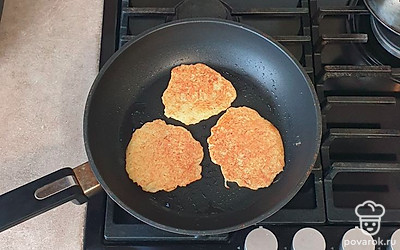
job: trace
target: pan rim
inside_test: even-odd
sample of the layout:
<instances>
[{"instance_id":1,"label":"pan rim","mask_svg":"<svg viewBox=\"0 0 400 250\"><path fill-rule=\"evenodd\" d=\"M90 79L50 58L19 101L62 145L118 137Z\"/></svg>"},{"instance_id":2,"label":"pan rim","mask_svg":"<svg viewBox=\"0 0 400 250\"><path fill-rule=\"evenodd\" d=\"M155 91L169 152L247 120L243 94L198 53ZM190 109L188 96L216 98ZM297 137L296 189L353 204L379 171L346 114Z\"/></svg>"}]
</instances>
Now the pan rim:
<instances>
[{"instance_id":1,"label":"pan rim","mask_svg":"<svg viewBox=\"0 0 400 250\"><path fill-rule=\"evenodd\" d=\"M322 135L322 122L320 105L312 81L305 71L303 67L291 53L282 45L269 36L256 29L244 24L232 21L214 18L193 18L173 21L156 26L144 32L125 44L111 56L100 70L90 89L85 106L83 121L83 129L85 149L92 169L97 179L108 196L127 212L138 219L157 228L170 232L188 235L211 235L228 233L242 229L253 225L269 217L278 211L297 194L308 178L316 162L319 153ZM94 159L90 150L88 130L89 111L91 106L92 98L104 74L112 64L128 47L147 36L162 29L180 25L190 24L192 23L210 23L226 25L241 29L251 33L259 37L267 42L272 43L286 55L303 75L312 96L316 112L317 128L315 137L317 141L313 150L314 154L307 172L299 180L297 184L292 188L287 197L287 199L275 204L271 210L243 224L224 228L207 230L189 230L176 228L158 223L136 212L128 206L121 200L114 193L105 182L94 163Z\"/></svg>"}]
</instances>

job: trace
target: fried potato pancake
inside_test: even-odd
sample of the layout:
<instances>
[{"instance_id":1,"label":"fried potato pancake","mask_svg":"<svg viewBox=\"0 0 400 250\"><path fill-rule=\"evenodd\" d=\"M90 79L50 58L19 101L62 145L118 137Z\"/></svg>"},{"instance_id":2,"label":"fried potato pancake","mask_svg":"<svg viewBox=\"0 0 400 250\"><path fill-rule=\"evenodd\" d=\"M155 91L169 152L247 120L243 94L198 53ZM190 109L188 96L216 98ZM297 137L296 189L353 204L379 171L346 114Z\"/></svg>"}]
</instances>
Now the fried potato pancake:
<instances>
[{"instance_id":1,"label":"fried potato pancake","mask_svg":"<svg viewBox=\"0 0 400 250\"><path fill-rule=\"evenodd\" d=\"M226 181L236 182L240 187L246 187L254 190L270 186L277 174L283 170L285 164L284 159L284 149L282 139L278 130L272 123L260 116L258 112L248 107L231 107L220 118L215 126L211 130L211 136L207 139L211 160L220 166L225 179L225 185L227 188Z\"/></svg>"},{"instance_id":2,"label":"fried potato pancake","mask_svg":"<svg viewBox=\"0 0 400 250\"><path fill-rule=\"evenodd\" d=\"M232 84L220 74L206 65L201 63L190 65L182 65L175 67L171 70L171 77L167 89L163 92L162 101L165 107L164 113L167 117L175 119L187 125L195 124L227 109L236 98L236 91Z\"/></svg>"},{"instance_id":3,"label":"fried potato pancake","mask_svg":"<svg viewBox=\"0 0 400 250\"><path fill-rule=\"evenodd\" d=\"M168 125L162 120L158 119L144 124L141 128L137 129L133 134L126 151L126 170L130 178L141 187L145 191L154 193L161 190L170 191L175 189L179 186L183 187L197 180L201 179L201 174L202 168L200 164L203 158L203 149L200 143L194 139L189 131L180 126Z\"/></svg>"}]
</instances>

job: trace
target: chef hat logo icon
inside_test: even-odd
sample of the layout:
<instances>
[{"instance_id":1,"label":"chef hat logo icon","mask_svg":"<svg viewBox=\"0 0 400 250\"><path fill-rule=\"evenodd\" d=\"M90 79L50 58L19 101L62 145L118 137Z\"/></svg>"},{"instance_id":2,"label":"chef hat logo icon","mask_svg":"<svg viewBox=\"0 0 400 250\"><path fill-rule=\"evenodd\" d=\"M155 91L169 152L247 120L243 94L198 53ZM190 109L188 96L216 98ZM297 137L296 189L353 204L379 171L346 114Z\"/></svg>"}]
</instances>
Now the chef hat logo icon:
<instances>
[{"instance_id":1,"label":"chef hat logo icon","mask_svg":"<svg viewBox=\"0 0 400 250\"><path fill-rule=\"evenodd\" d=\"M368 200L359 205L355 208L355 212L356 214L359 218L360 225L360 229L364 229L362 231L371 235L375 235L379 232L380 228L381 220L382 216L385 214L385 210L384 206L380 204L376 204L375 202Z\"/></svg>"}]
</instances>

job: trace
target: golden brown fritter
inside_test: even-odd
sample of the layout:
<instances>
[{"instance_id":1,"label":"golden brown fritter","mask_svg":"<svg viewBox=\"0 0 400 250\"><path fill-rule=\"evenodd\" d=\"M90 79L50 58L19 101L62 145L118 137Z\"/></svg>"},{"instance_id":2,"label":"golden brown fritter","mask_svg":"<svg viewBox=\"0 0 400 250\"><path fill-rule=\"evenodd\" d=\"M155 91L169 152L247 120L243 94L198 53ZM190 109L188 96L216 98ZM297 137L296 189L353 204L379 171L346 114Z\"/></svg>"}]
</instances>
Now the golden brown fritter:
<instances>
[{"instance_id":1,"label":"golden brown fritter","mask_svg":"<svg viewBox=\"0 0 400 250\"><path fill-rule=\"evenodd\" d=\"M227 181L237 182L239 186L256 190L260 188L268 187L273 181L277 174L283 170L284 166L284 149L282 140L278 129L271 123L259 115L257 111L247 107L231 107L221 117L216 124L211 130L211 136L207 139L211 160L220 166L226 182Z\"/></svg>"},{"instance_id":2,"label":"golden brown fritter","mask_svg":"<svg viewBox=\"0 0 400 250\"><path fill-rule=\"evenodd\" d=\"M164 112L167 117L176 119L187 125L194 124L206 119L227 109L236 98L236 91L231 82L227 80L214 70L206 65L199 63L192 65L181 65L176 67L171 70L171 77L167 89L163 92L162 101L165 106Z\"/></svg>"},{"instance_id":3,"label":"golden brown fritter","mask_svg":"<svg viewBox=\"0 0 400 250\"><path fill-rule=\"evenodd\" d=\"M141 187L144 191L155 192L162 190L171 191L180 186L182 187L202 178L201 174L202 168L200 164L203 158L203 149L200 143L194 139L189 131L180 126L168 125L162 120L153 120L155 121L145 123L141 128L136 130L133 134L126 151L126 170L130 178Z\"/></svg>"}]
</instances>

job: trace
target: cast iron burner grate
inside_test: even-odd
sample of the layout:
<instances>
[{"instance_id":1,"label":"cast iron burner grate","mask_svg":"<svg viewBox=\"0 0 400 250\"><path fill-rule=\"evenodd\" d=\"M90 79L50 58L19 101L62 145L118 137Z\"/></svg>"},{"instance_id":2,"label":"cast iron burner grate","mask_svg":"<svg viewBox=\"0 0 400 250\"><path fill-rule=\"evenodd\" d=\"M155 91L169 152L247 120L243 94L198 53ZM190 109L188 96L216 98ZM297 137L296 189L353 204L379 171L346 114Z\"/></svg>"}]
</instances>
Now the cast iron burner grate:
<instances>
[{"instance_id":1,"label":"cast iron burner grate","mask_svg":"<svg viewBox=\"0 0 400 250\"><path fill-rule=\"evenodd\" d=\"M367 199L374 200L387 208L382 228L378 236L385 240L400 226L400 147L400 85L395 79L400 77L399 62L389 57L384 60L367 58L362 50L378 49L366 27L361 21L364 17L369 19L369 14L363 5L356 6L346 0L292 0L270 1L210 0L206 3L217 2L219 9L214 15L249 25L271 36L288 48L299 61L313 80L321 105L323 120L323 139L319 158L309 178L298 194L282 209L266 220L250 228L227 234L205 237L184 236L162 231L141 222L128 214L102 192L89 201L84 245L86 249L110 248L129 249L243 249L244 239L249 231L261 225L275 233L279 243L279 249L291 249L291 238L298 229L308 226L316 228L324 235L328 248L337 249L341 238L345 231L359 223L353 209L357 204ZM101 57L100 66L120 47L144 31L157 25L187 16L210 16L210 13L179 14L182 9L193 8L192 1L201 12L200 1L162 0L105 0ZM358 20L357 29L350 30L352 20Z\"/></svg>"},{"instance_id":2,"label":"cast iron burner grate","mask_svg":"<svg viewBox=\"0 0 400 250\"><path fill-rule=\"evenodd\" d=\"M347 21L356 15L370 15L364 6L338 6L320 7L317 1L311 1L310 5L313 16L314 66L316 74L316 88L321 104L323 119L324 136L321 148L321 157L324 175L324 184L327 220L336 223L357 222L358 219L354 212L354 207L362 201L372 197L389 208L383 220L390 222L398 221L400 217L399 204L394 196L399 196L400 163L399 165L400 119L398 104L400 96L400 89L395 79L399 77L399 69L383 65L371 65L364 61L355 44L367 43L370 35L355 33L334 33L322 26L324 21L333 27L338 23L343 23L343 30L346 30ZM388 61L395 66L397 60ZM336 45L336 48L329 48L330 45Z\"/></svg>"},{"instance_id":3,"label":"cast iron burner grate","mask_svg":"<svg viewBox=\"0 0 400 250\"><path fill-rule=\"evenodd\" d=\"M291 0L280 1L280 4L285 7L277 7L276 3L268 3L268 1L254 1L246 2L235 0L220 1L216 0L207 0L205 4L210 5L214 2L217 8L213 8L213 13L209 12L203 15L197 14L190 14L193 10L205 12L205 8L200 8L202 1L187 0L183 1L170 0L163 2L162 8L143 4L147 1L133 1L123 0L121 7L121 20L119 32L119 46L121 46L142 32L157 25L173 20L185 17L213 17L229 19L250 25L272 36L278 41L284 44L292 52L305 68L308 73L312 76L312 58L311 39L309 25L309 14L307 1L298 2Z\"/></svg>"}]
</instances>

